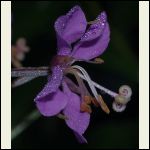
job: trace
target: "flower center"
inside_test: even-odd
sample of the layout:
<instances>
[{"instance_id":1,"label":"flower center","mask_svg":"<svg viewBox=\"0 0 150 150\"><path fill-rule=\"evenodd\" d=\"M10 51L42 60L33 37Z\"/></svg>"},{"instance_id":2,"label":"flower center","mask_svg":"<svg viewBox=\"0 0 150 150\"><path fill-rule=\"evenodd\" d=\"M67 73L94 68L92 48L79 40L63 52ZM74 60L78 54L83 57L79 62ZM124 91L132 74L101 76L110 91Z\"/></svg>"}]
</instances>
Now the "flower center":
<instances>
[{"instance_id":1,"label":"flower center","mask_svg":"<svg viewBox=\"0 0 150 150\"><path fill-rule=\"evenodd\" d=\"M58 66L66 67L72 64L73 59L74 61L73 57L71 57L63 55L58 55L54 56L51 62L51 66L55 66L60 65Z\"/></svg>"}]
</instances>

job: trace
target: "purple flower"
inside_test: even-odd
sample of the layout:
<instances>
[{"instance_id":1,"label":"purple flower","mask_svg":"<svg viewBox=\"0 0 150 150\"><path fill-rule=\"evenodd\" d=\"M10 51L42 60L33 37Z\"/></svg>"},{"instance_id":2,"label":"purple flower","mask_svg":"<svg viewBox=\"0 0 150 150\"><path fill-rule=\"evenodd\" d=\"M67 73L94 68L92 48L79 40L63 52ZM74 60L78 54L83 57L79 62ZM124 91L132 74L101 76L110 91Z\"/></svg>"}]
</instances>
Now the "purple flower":
<instances>
[{"instance_id":1,"label":"purple flower","mask_svg":"<svg viewBox=\"0 0 150 150\"><path fill-rule=\"evenodd\" d=\"M52 116L57 115L60 113L64 114L67 118L66 123L73 131L78 140L82 143L87 142L83 135L88 126L90 121L90 117L91 109L90 104L92 103L99 107L99 104L105 112L109 113L109 110L100 95L98 95L96 90L92 83L90 78L86 71L82 67L78 66L71 66L76 61L85 61L87 62L98 63L90 60L100 55L104 52L108 45L110 38L110 32L106 14L105 12L102 12L91 25L87 29L88 23L83 12L79 6L75 6L65 15L58 18L55 23L55 27L57 38L57 45L58 49L57 54L53 59L51 64L51 68L52 74L48 77L48 81L43 90L39 93L35 99L36 105L42 115L47 116ZM82 75L88 83L94 96L94 97L89 93L81 78ZM75 76L77 80L78 86L65 75L70 74Z\"/></svg>"}]
</instances>

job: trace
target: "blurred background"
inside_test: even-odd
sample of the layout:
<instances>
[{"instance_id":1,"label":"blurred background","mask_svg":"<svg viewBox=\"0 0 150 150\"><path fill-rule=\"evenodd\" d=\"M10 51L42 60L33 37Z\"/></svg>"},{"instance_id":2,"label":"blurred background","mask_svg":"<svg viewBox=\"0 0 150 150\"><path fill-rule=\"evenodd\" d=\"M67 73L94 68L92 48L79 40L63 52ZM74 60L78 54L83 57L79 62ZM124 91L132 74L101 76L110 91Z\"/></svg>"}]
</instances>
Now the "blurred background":
<instances>
[{"instance_id":1,"label":"blurred background","mask_svg":"<svg viewBox=\"0 0 150 150\"><path fill-rule=\"evenodd\" d=\"M128 1L124 2L113 2L83 1L85 2L73 1L68 2L66 1L49 1L21 2L17 1L12 3L12 44L15 44L16 40L21 37L26 38L28 46L30 47L30 51L26 56L22 64L26 67L31 67L48 66L52 58L56 53L57 49L56 42L56 37L54 27L55 20L61 15L65 14L75 5L80 5L84 12L88 21L94 20L101 11L105 10L108 16L108 21L110 25L111 35L111 39L108 48L100 57L104 59L105 63L101 65L94 65L81 62L76 64L80 65L85 68L93 80L110 89L117 92L120 86L124 84L130 85L133 91L132 100L129 102L125 111L121 113L117 113L112 110L111 106L113 99L105 94L101 94L112 112L109 115L105 114L101 109L93 108L93 112L91 115L91 122L85 134L89 144L83 145L79 144L72 132L66 125L64 121L55 117L48 118L44 117L39 117L34 121L20 134L12 140L12 148L138 148L138 133L139 127L138 123L139 111L138 107L139 99L138 83L139 45L138 38L139 34L138 29L138 2L132 2ZM12 88L12 129L21 122L36 108L33 100L35 97L43 87L47 80L47 77L40 77L28 83L16 88Z\"/></svg>"}]
</instances>

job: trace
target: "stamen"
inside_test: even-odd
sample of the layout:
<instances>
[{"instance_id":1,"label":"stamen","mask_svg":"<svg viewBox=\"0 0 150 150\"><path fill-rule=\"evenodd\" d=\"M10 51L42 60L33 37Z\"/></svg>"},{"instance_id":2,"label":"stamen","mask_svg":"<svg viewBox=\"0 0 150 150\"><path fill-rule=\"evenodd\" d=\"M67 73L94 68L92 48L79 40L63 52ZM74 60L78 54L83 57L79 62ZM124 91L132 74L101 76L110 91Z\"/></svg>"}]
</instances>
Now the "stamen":
<instances>
[{"instance_id":1,"label":"stamen","mask_svg":"<svg viewBox=\"0 0 150 150\"><path fill-rule=\"evenodd\" d=\"M70 73L74 75L78 83L80 91L80 94L82 98L82 100L85 95L89 95L90 97L90 95L82 80L78 75L79 72L74 69L70 68L66 69L64 73Z\"/></svg>"},{"instance_id":2,"label":"stamen","mask_svg":"<svg viewBox=\"0 0 150 150\"><path fill-rule=\"evenodd\" d=\"M98 102L95 98L91 98L93 99L91 100L93 104L97 107L101 106L102 110L106 112L108 115L110 112L110 111L103 99L99 94L99 100L98 98L99 102L98 104ZM101 104L101 105L100 106L100 104Z\"/></svg>"},{"instance_id":3,"label":"stamen","mask_svg":"<svg viewBox=\"0 0 150 150\"><path fill-rule=\"evenodd\" d=\"M101 95L99 95L98 98L99 101L101 105L100 105L103 111L105 111L108 115L110 112L110 111L108 107L104 101Z\"/></svg>"},{"instance_id":4,"label":"stamen","mask_svg":"<svg viewBox=\"0 0 150 150\"><path fill-rule=\"evenodd\" d=\"M101 64L102 63L104 63L104 60L100 58L95 58L95 60L94 61Z\"/></svg>"},{"instance_id":5,"label":"stamen","mask_svg":"<svg viewBox=\"0 0 150 150\"><path fill-rule=\"evenodd\" d=\"M128 85L124 85L119 88L119 94L112 91L98 84L90 79L86 71L81 67L76 65L77 66L73 66L71 67L79 69L82 73L83 74L79 73L78 74L79 76L86 81L87 81L97 101L99 102L98 97L99 96L96 96L97 93L94 87L93 89L93 85L94 86L99 89L103 91L114 98L115 98L115 102L113 104L113 109L118 112L121 111L123 111L126 107L126 105L130 100L132 94L132 90L131 89ZM105 109L105 112L109 113L109 109L108 109L107 105L104 104L106 103L101 103L101 106L104 111ZM119 109L121 110L116 110ZM94 102L93 100L92 102Z\"/></svg>"},{"instance_id":6,"label":"stamen","mask_svg":"<svg viewBox=\"0 0 150 150\"><path fill-rule=\"evenodd\" d=\"M82 102L80 106L80 108L81 112L85 112L92 113L92 110L90 106L84 102Z\"/></svg>"},{"instance_id":7,"label":"stamen","mask_svg":"<svg viewBox=\"0 0 150 150\"><path fill-rule=\"evenodd\" d=\"M94 106L99 107L100 106L96 99L97 98L91 98L91 100L94 105Z\"/></svg>"},{"instance_id":8,"label":"stamen","mask_svg":"<svg viewBox=\"0 0 150 150\"><path fill-rule=\"evenodd\" d=\"M95 58L95 60L93 61L86 60L82 59L74 60L73 64L76 60L77 61L81 62L81 61L92 64L100 64L104 63L104 60L100 58Z\"/></svg>"},{"instance_id":9,"label":"stamen","mask_svg":"<svg viewBox=\"0 0 150 150\"><path fill-rule=\"evenodd\" d=\"M114 98L115 97L119 94L117 93L116 93L106 88L91 80L92 84L97 88L106 93ZM86 81L88 81L86 79L82 74L78 73L79 76Z\"/></svg>"},{"instance_id":10,"label":"stamen","mask_svg":"<svg viewBox=\"0 0 150 150\"><path fill-rule=\"evenodd\" d=\"M110 112L107 106L104 102L101 96L99 95L98 94L92 82L92 81L89 76L87 72L81 67L76 65L77 66L73 66L71 67L76 68L80 70L83 74L91 89L93 94L94 94L95 97L98 102L103 110L107 113L109 113Z\"/></svg>"},{"instance_id":11,"label":"stamen","mask_svg":"<svg viewBox=\"0 0 150 150\"><path fill-rule=\"evenodd\" d=\"M99 103L98 103L96 99L89 96L84 96L84 102L89 105L90 103L91 105L91 101L96 107L101 106L101 107L108 115L110 112L110 110L109 109L100 95L99 96L99 100L98 98L99 102ZM99 104L100 103L101 103L101 105Z\"/></svg>"},{"instance_id":12,"label":"stamen","mask_svg":"<svg viewBox=\"0 0 150 150\"><path fill-rule=\"evenodd\" d=\"M86 104L91 104L92 99L91 96L84 96L84 98L83 99Z\"/></svg>"},{"instance_id":13,"label":"stamen","mask_svg":"<svg viewBox=\"0 0 150 150\"><path fill-rule=\"evenodd\" d=\"M81 71L83 74L91 89L93 94L94 95L96 99L98 99L97 95L98 97L98 94L95 88L92 83L90 78L86 71L81 67L76 65L77 66L72 66L72 67L77 69Z\"/></svg>"},{"instance_id":14,"label":"stamen","mask_svg":"<svg viewBox=\"0 0 150 150\"><path fill-rule=\"evenodd\" d=\"M80 108L81 112L86 112L91 113L92 111L90 106L89 105L91 102L90 97L91 97L83 82L81 78L77 75L78 71L76 71L76 69L69 68L65 70L65 73L69 73L73 74L76 78L77 82L78 82L81 96L83 100L81 103Z\"/></svg>"},{"instance_id":15,"label":"stamen","mask_svg":"<svg viewBox=\"0 0 150 150\"><path fill-rule=\"evenodd\" d=\"M95 21L90 21L86 23L89 25L94 24L99 22L99 20L93 20Z\"/></svg>"}]
</instances>

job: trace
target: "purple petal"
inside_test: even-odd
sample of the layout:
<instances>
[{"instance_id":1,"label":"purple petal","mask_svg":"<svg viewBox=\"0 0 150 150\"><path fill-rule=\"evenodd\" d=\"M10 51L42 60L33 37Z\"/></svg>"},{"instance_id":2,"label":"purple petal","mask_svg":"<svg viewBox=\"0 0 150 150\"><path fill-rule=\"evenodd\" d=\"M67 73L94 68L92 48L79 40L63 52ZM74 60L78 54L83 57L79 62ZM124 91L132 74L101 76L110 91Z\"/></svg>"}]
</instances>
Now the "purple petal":
<instances>
[{"instance_id":1,"label":"purple petal","mask_svg":"<svg viewBox=\"0 0 150 150\"><path fill-rule=\"evenodd\" d=\"M98 38L96 37L101 37L99 36L103 33L106 23L107 25L107 16L105 12L103 12L96 18L97 22L91 25L90 26L86 33L85 33L81 39L81 41L88 41Z\"/></svg>"},{"instance_id":2,"label":"purple petal","mask_svg":"<svg viewBox=\"0 0 150 150\"><path fill-rule=\"evenodd\" d=\"M88 143L84 136L74 131L74 133L79 143Z\"/></svg>"},{"instance_id":3,"label":"purple petal","mask_svg":"<svg viewBox=\"0 0 150 150\"><path fill-rule=\"evenodd\" d=\"M64 115L68 118L66 121L66 123L72 130L77 132L78 134L82 135L85 131L87 128L89 124L90 118L90 114L86 112L81 112L80 109L80 98L79 96L75 94L70 91L69 90L67 86L64 89L64 91L68 97L68 102L66 106L63 111Z\"/></svg>"},{"instance_id":4,"label":"purple petal","mask_svg":"<svg viewBox=\"0 0 150 150\"><path fill-rule=\"evenodd\" d=\"M71 49L71 45L70 45L63 39L59 36L57 34L57 46L58 50L57 54L60 55L69 55L71 51L72 47Z\"/></svg>"},{"instance_id":5,"label":"purple petal","mask_svg":"<svg viewBox=\"0 0 150 150\"><path fill-rule=\"evenodd\" d=\"M66 77L64 77L64 80L67 84L71 91L72 91L78 94L82 94L81 93L79 86L76 85L70 78Z\"/></svg>"},{"instance_id":6,"label":"purple petal","mask_svg":"<svg viewBox=\"0 0 150 150\"><path fill-rule=\"evenodd\" d=\"M64 109L67 104L68 98L67 100L67 96L64 93L59 90L57 92L53 93L50 94L42 98L42 100L38 101L36 101L36 105L42 115L47 116L52 116L56 115Z\"/></svg>"},{"instance_id":7,"label":"purple petal","mask_svg":"<svg viewBox=\"0 0 150 150\"><path fill-rule=\"evenodd\" d=\"M72 43L79 39L84 33L85 32L87 23L86 20L85 16L83 12L79 6L76 6L72 8L66 15L62 16L61 16L56 20L55 25L55 29L57 34L58 42L57 40L58 48L58 54L62 54L63 52L61 51L65 51L66 54L66 50L67 48L70 53L70 49L71 43Z\"/></svg>"},{"instance_id":8,"label":"purple petal","mask_svg":"<svg viewBox=\"0 0 150 150\"><path fill-rule=\"evenodd\" d=\"M35 101L39 101L44 99L43 98L53 92L56 92L60 85L63 77L63 72L61 67L57 66L56 66L54 67L53 67L52 71L52 75L50 76L47 83L41 92L36 96Z\"/></svg>"},{"instance_id":9,"label":"purple petal","mask_svg":"<svg viewBox=\"0 0 150 150\"><path fill-rule=\"evenodd\" d=\"M104 52L107 47L110 40L110 32L108 23L104 23L107 21L102 21L104 22L100 23L98 29L96 29L98 28L94 29L93 30L91 26L89 33L90 33L88 38L87 36L87 40L83 38L79 43L75 46L71 55L72 56L77 59L82 59L89 60L94 58L100 55ZM94 26L93 24L92 26Z\"/></svg>"}]
</instances>

